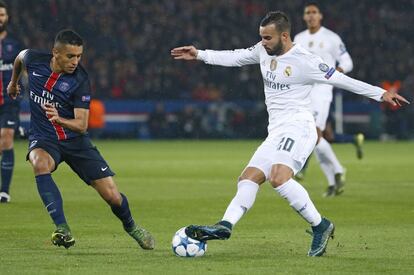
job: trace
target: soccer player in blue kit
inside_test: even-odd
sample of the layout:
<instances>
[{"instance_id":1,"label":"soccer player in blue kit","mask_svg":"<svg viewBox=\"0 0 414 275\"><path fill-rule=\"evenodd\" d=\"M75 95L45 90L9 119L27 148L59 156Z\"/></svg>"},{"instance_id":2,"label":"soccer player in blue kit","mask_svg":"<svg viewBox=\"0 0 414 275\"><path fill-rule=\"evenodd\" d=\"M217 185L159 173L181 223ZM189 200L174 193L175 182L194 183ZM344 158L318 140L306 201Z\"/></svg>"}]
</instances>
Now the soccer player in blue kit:
<instances>
[{"instance_id":1,"label":"soccer player in blue kit","mask_svg":"<svg viewBox=\"0 0 414 275\"><path fill-rule=\"evenodd\" d=\"M0 146L1 160L0 164L1 168L1 178L0 199L0 203L8 203L10 200L10 190L9 192L14 166L14 146L13 142L15 131L18 126L19 122L20 100L11 100L7 95L7 90L6 88L11 78L13 62L18 54L22 49L21 43L10 35L7 31L7 27L9 19L7 5L2 1L0 1L0 77Z\"/></svg>"},{"instance_id":2,"label":"soccer player in blue kit","mask_svg":"<svg viewBox=\"0 0 414 275\"><path fill-rule=\"evenodd\" d=\"M66 162L86 184L91 185L109 205L114 213L121 221L126 232L137 241L143 249L154 249L154 240L150 233L135 223L130 211L126 196L119 192L113 178L114 174L95 146L91 142L87 134L90 97L90 86L87 71L79 64L83 51L83 40L76 32L67 29L59 32L56 36L52 54L37 51L29 49L22 51L15 60L12 78L7 89L10 96L15 99L20 90L18 81L25 68L29 79L29 92L31 115L28 158L33 168L38 190L41 198L56 227L52 235L52 243L58 246L71 247L75 242L64 214L62 197L57 186L52 178L51 174L62 161Z\"/></svg>"}]
</instances>

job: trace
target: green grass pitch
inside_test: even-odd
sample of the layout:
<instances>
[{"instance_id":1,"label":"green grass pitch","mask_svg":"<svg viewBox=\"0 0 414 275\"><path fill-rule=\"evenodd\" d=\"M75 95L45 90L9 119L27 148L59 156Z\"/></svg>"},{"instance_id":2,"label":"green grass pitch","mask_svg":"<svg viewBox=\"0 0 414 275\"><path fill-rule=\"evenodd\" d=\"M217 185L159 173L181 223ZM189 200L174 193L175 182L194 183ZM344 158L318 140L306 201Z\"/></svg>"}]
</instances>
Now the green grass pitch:
<instances>
[{"instance_id":1,"label":"green grass pitch","mask_svg":"<svg viewBox=\"0 0 414 275\"><path fill-rule=\"evenodd\" d=\"M115 178L120 190L127 195L136 221L152 232L156 239L156 250L144 251L122 230L121 225L95 191L84 184L63 163L53 176L61 190L67 219L77 242L75 246L67 250L50 245L50 237L54 227L39 198L30 166L25 160L26 142L16 142L16 167L11 191L12 203L0 206L0 274L382 274L414 274L414 170L414 143L368 143L365 148L366 157L360 162L356 158L352 145L334 145L334 149L348 172L345 193L339 197L327 199L321 196L326 187L325 180L313 156L304 185L320 212L336 223L336 238L329 243L327 254L320 258L310 258L306 256L312 238L304 232L308 226L267 183L260 190L255 205L237 225L229 241L209 241L206 256L199 258L187 259L175 257L171 250L171 239L176 230L191 223L208 224L218 221L235 193L237 178L260 142L256 141L184 141L174 142L103 141L95 143L117 174Z\"/></svg>"}]
</instances>

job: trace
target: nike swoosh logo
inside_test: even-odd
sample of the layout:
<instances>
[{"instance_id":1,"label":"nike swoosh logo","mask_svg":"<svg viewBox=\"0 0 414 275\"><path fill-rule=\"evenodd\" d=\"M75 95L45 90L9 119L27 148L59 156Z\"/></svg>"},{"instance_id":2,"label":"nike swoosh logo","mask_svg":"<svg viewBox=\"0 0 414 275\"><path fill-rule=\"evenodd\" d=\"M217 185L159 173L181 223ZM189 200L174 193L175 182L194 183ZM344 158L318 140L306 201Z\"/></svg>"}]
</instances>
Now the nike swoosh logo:
<instances>
[{"instance_id":1,"label":"nike swoosh logo","mask_svg":"<svg viewBox=\"0 0 414 275\"><path fill-rule=\"evenodd\" d=\"M15 125L15 122L13 121L7 121L7 125Z\"/></svg>"},{"instance_id":2,"label":"nike swoosh logo","mask_svg":"<svg viewBox=\"0 0 414 275\"><path fill-rule=\"evenodd\" d=\"M35 76L43 76L39 74L38 74L33 71L32 74Z\"/></svg>"},{"instance_id":3,"label":"nike swoosh logo","mask_svg":"<svg viewBox=\"0 0 414 275\"><path fill-rule=\"evenodd\" d=\"M109 168L107 167L103 167L105 168L101 168L101 171L105 171Z\"/></svg>"}]
</instances>

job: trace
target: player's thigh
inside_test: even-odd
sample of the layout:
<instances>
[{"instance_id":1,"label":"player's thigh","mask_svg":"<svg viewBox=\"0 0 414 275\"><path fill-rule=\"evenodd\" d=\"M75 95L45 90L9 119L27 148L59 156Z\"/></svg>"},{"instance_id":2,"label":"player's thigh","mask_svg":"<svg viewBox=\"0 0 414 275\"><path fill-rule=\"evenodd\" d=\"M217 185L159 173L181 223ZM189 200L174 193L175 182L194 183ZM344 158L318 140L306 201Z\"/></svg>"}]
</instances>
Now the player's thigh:
<instances>
[{"instance_id":1,"label":"player's thigh","mask_svg":"<svg viewBox=\"0 0 414 275\"><path fill-rule=\"evenodd\" d=\"M310 120L295 120L284 124L280 128L276 133L268 138L268 142L273 145L272 155L272 166L279 164L287 167L291 169L293 175L302 169L307 159L312 152L316 144L317 138L315 123ZM291 173L287 169L287 172L284 167L281 171L283 175ZM273 181L277 175L272 174Z\"/></svg>"},{"instance_id":2,"label":"player's thigh","mask_svg":"<svg viewBox=\"0 0 414 275\"><path fill-rule=\"evenodd\" d=\"M51 155L45 150L41 148L35 148L28 153L28 158L33 168L34 172L36 176L39 175L46 174L50 173L55 170L55 165L56 167L55 161Z\"/></svg>"},{"instance_id":3,"label":"player's thigh","mask_svg":"<svg viewBox=\"0 0 414 275\"><path fill-rule=\"evenodd\" d=\"M63 159L71 168L83 181L89 185L93 181L106 178L111 177L115 175L112 171L108 164L102 156L96 147L93 145L88 137L80 137L75 139L66 141L59 144Z\"/></svg>"},{"instance_id":4,"label":"player's thigh","mask_svg":"<svg viewBox=\"0 0 414 275\"><path fill-rule=\"evenodd\" d=\"M239 181L243 179L247 179L251 180L259 185L263 183L269 178L271 170L273 159L272 154L273 156L275 148L274 144L270 143L267 138L256 150L246 167L239 178Z\"/></svg>"},{"instance_id":5,"label":"player's thigh","mask_svg":"<svg viewBox=\"0 0 414 275\"><path fill-rule=\"evenodd\" d=\"M36 176L37 175L54 172L61 161L61 155L59 151L58 145L56 143L44 140L31 140L29 143L28 154L27 152L26 158L31 164L33 168Z\"/></svg>"},{"instance_id":6,"label":"player's thigh","mask_svg":"<svg viewBox=\"0 0 414 275\"><path fill-rule=\"evenodd\" d=\"M324 99L320 99L318 100L312 100L312 110L315 121L316 127L323 131L325 130L330 108L331 103L332 102Z\"/></svg>"}]
</instances>

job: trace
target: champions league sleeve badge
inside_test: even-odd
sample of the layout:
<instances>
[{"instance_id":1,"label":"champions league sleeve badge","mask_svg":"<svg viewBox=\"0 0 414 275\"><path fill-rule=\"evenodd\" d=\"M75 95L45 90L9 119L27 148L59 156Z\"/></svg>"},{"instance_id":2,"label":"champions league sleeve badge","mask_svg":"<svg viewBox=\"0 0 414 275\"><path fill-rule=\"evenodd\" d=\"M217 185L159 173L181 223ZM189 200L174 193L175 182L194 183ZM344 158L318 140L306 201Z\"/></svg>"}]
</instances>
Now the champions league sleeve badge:
<instances>
[{"instance_id":1,"label":"champions league sleeve badge","mask_svg":"<svg viewBox=\"0 0 414 275\"><path fill-rule=\"evenodd\" d=\"M329 66L328 65L324 63L320 63L319 65L319 69L323 72L328 72L329 68Z\"/></svg>"}]
</instances>

